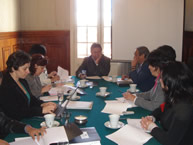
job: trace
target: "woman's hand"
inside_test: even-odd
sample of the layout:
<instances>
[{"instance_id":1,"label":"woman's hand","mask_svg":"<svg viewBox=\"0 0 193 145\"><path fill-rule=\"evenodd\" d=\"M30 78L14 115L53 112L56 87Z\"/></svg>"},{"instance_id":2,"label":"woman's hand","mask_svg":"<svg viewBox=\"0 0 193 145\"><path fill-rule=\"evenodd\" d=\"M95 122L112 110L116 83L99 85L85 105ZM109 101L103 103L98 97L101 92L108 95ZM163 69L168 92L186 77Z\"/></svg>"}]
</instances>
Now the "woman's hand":
<instances>
[{"instance_id":1,"label":"woman's hand","mask_svg":"<svg viewBox=\"0 0 193 145\"><path fill-rule=\"evenodd\" d=\"M47 77L51 78L56 75L57 75L57 72L55 71L53 71L47 75L49 76Z\"/></svg>"},{"instance_id":2,"label":"woman's hand","mask_svg":"<svg viewBox=\"0 0 193 145\"><path fill-rule=\"evenodd\" d=\"M136 97L137 96L135 96L128 92L126 92L122 94L125 99L127 100L134 101Z\"/></svg>"},{"instance_id":3,"label":"woman's hand","mask_svg":"<svg viewBox=\"0 0 193 145\"><path fill-rule=\"evenodd\" d=\"M60 77L58 75L54 75L56 76L51 77L51 82L55 82L60 80Z\"/></svg>"},{"instance_id":4,"label":"woman's hand","mask_svg":"<svg viewBox=\"0 0 193 145\"><path fill-rule=\"evenodd\" d=\"M26 131L33 139L34 141L35 139L35 137L36 135L38 142L40 138L40 136L44 136L44 135L46 132L45 127L43 127L39 129L34 128L30 126L26 126Z\"/></svg>"},{"instance_id":5,"label":"woman's hand","mask_svg":"<svg viewBox=\"0 0 193 145\"><path fill-rule=\"evenodd\" d=\"M141 124L142 128L148 131L152 131L153 129L154 128L158 126L153 122L153 117L149 116L145 117L142 117L141 122Z\"/></svg>"},{"instance_id":6,"label":"woman's hand","mask_svg":"<svg viewBox=\"0 0 193 145\"><path fill-rule=\"evenodd\" d=\"M5 141L0 139L0 145L9 145L9 143Z\"/></svg>"},{"instance_id":7,"label":"woman's hand","mask_svg":"<svg viewBox=\"0 0 193 145\"><path fill-rule=\"evenodd\" d=\"M43 103L42 102L41 107L50 106L55 106L53 107L57 108L57 104L53 102L46 102L48 103Z\"/></svg>"},{"instance_id":8,"label":"woman's hand","mask_svg":"<svg viewBox=\"0 0 193 145\"><path fill-rule=\"evenodd\" d=\"M50 90L52 86L51 85L47 85L43 87L41 91L42 94L49 91Z\"/></svg>"},{"instance_id":9,"label":"woman's hand","mask_svg":"<svg viewBox=\"0 0 193 145\"><path fill-rule=\"evenodd\" d=\"M41 105L42 109L42 112L43 114L52 113L56 110L57 106L56 104L52 102L47 102L49 103L44 103Z\"/></svg>"}]
</instances>

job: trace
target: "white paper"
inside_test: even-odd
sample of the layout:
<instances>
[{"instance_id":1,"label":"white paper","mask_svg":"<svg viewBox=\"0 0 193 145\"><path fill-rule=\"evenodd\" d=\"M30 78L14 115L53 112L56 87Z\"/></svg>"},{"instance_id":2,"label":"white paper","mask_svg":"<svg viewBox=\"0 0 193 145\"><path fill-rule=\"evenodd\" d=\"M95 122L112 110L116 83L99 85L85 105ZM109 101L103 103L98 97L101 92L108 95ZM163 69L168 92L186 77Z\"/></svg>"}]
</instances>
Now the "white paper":
<instances>
[{"instance_id":1,"label":"white paper","mask_svg":"<svg viewBox=\"0 0 193 145\"><path fill-rule=\"evenodd\" d=\"M58 76L59 75L61 80L68 80L69 78L69 74L68 70L63 69L62 67L58 66L57 71Z\"/></svg>"},{"instance_id":2,"label":"white paper","mask_svg":"<svg viewBox=\"0 0 193 145\"><path fill-rule=\"evenodd\" d=\"M106 136L109 139L120 145L129 145L127 144L136 145L141 145L147 142L152 136L150 134L146 133L145 132L130 125L126 125L117 131L111 134Z\"/></svg>"},{"instance_id":3,"label":"white paper","mask_svg":"<svg viewBox=\"0 0 193 145\"><path fill-rule=\"evenodd\" d=\"M57 95L57 91L60 90L61 90L61 87L64 93L64 95L68 95L68 91L71 90L69 86L64 85L60 87L54 87L49 90L49 94L52 96L53 96Z\"/></svg>"},{"instance_id":4,"label":"white paper","mask_svg":"<svg viewBox=\"0 0 193 145\"><path fill-rule=\"evenodd\" d=\"M63 126L59 126L61 127L54 127L46 129L46 134L44 134L44 135L40 140L38 143L41 145L48 145L52 143L63 142L68 142L68 140L66 132Z\"/></svg>"},{"instance_id":5,"label":"white paper","mask_svg":"<svg viewBox=\"0 0 193 145\"><path fill-rule=\"evenodd\" d=\"M102 77L105 81L112 82L112 77L106 76L102 76Z\"/></svg>"},{"instance_id":6,"label":"white paper","mask_svg":"<svg viewBox=\"0 0 193 145\"><path fill-rule=\"evenodd\" d=\"M56 101L58 101L58 96L44 96L40 97L40 101L41 100L45 102Z\"/></svg>"},{"instance_id":7,"label":"white paper","mask_svg":"<svg viewBox=\"0 0 193 145\"><path fill-rule=\"evenodd\" d=\"M69 101L69 103L67 105L67 109L76 109L87 110L91 110L93 105L93 102L81 101ZM66 100L62 105L63 108L66 104L68 100Z\"/></svg>"},{"instance_id":8,"label":"white paper","mask_svg":"<svg viewBox=\"0 0 193 145\"><path fill-rule=\"evenodd\" d=\"M123 103L128 103L128 108L138 107L136 106L138 105L135 105L133 101L127 100L123 97L118 97L120 98L116 98L117 100Z\"/></svg>"},{"instance_id":9,"label":"white paper","mask_svg":"<svg viewBox=\"0 0 193 145\"><path fill-rule=\"evenodd\" d=\"M129 125L135 127L140 130L145 132L145 131L141 126L141 122L140 124L141 119L127 119L128 126Z\"/></svg>"},{"instance_id":10,"label":"white paper","mask_svg":"<svg viewBox=\"0 0 193 145\"><path fill-rule=\"evenodd\" d=\"M97 76L87 76L86 79L101 79L101 77Z\"/></svg>"},{"instance_id":11,"label":"white paper","mask_svg":"<svg viewBox=\"0 0 193 145\"><path fill-rule=\"evenodd\" d=\"M15 138L15 141L18 141L27 139L32 138L30 136L28 137L21 137Z\"/></svg>"},{"instance_id":12,"label":"white paper","mask_svg":"<svg viewBox=\"0 0 193 145\"><path fill-rule=\"evenodd\" d=\"M11 145L39 145L30 137L28 138L23 139L25 138L19 139L17 141L9 143Z\"/></svg>"},{"instance_id":13,"label":"white paper","mask_svg":"<svg viewBox=\"0 0 193 145\"><path fill-rule=\"evenodd\" d=\"M123 113L122 112L127 110L128 106L128 103L123 103L119 101L115 100L111 100L113 101L106 101L105 100L106 104L104 108L101 112L105 113L114 114L122 115Z\"/></svg>"}]
</instances>

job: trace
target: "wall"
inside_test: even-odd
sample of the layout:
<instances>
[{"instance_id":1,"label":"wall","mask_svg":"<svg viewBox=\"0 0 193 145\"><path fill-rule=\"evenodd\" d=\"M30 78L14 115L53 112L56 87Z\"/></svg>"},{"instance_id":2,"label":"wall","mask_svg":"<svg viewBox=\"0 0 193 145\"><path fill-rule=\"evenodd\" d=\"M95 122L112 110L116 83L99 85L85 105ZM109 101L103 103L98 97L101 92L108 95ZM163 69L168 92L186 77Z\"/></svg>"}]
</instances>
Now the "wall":
<instances>
[{"instance_id":1,"label":"wall","mask_svg":"<svg viewBox=\"0 0 193 145\"><path fill-rule=\"evenodd\" d=\"M64 68L70 71L70 0L21 0L21 29L22 45L21 49L28 51L30 48L32 44L39 43L44 44L47 48L47 53L49 60L48 67L47 65L48 71L56 70L57 66L59 65Z\"/></svg>"},{"instance_id":2,"label":"wall","mask_svg":"<svg viewBox=\"0 0 193 145\"><path fill-rule=\"evenodd\" d=\"M193 31L193 0L186 0L186 4L185 19L185 30L188 31Z\"/></svg>"},{"instance_id":3,"label":"wall","mask_svg":"<svg viewBox=\"0 0 193 145\"><path fill-rule=\"evenodd\" d=\"M183 39L184 37L183 50L183 62L184 60L187 64L189 58L192 57L193 57L193 0L186 0L186 4L185 7L186 5L185 14L185 30L184 35Z\"/></svg>"},{"instance_id":4,"label":"wall","mask_svg":"<svg viewBox=\"0 0 193 145\"><path fill-rule=\"evenodd\" d=\"M0 32L9 32L18 31L20 28L20 0L1 0L0 3L0 11L1 9L0 18Z\"/></svg>"},{"instance_id":5,"label":"wall","mask_svg":"<svg viewBox=\"0 0 193 145\"><path fill-rule=\"evenodd\" d=\"M14 51L20 47L20 38L19 40L20 35L19 32L17 32L20 28L20 0L0 0L0 11L1 9L0 18L0 71L5 69L6 67L6 61L9 55Z\"/></svg>"},{"instance_id":6,"label":"wall","mask_svg":"<svg viewBox=\"0 0 193 145\"><path fill-rule=\"evenodd\" d=\"M184 5L184 0L147 0L143 1L139 0L113 0L112 9L112 59L133 60L133 55L135 48L146 45L149 49L151 51L162 45L170 45L176 50L177 60L181 60L182 56L182 49L183 27Z\"/></svg>"},{"instance_id":7,"label":"wall","mask_svg":"<svg viewBox=\"0 0 193 145\"><path fill-rule=\"evenodd\" d=\"M21 30L25 30L29 31L34 30L70 30L70 0L21 0L21 25Z\"/></svg>"}]
</instances>

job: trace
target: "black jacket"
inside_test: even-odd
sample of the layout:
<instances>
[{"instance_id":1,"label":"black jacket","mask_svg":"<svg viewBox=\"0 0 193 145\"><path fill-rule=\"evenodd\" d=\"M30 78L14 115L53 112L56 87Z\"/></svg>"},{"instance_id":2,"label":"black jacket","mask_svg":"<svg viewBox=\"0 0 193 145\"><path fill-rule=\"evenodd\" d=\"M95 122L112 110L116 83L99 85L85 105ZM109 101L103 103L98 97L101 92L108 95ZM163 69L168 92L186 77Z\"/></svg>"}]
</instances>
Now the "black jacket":
<instances>
[{"instance_id":1,"label":"black jacket","mask_svg":"<svg viewBox=\"0 0 193 145\"><path fill-rule=\"evenodd\" d=\"M165 108L163 113L160 108L156 109L152 114L156 119L158 122L159 120L162 127L163 128L156 127L152 130L151 135L157 139L161 144L166 145L193 145L193 105L190 103L192 102L182 102L174 104L170 107L167 105L166 104Z\"/></svg>"},{"instance_id":2,"label":"black jacket","mask_svg":"<svg viewBox=\"0 0 193 145\"><path fill-rule=\"evenodd\" d=\"M6 117L4 113L3 113L1 109L0 110L0 138L2 139L7 135L9 134L7 133L25 133L24 129L26 125L27 124L24 124L14 120L9 119L11 118Z\"/></svg>"},{"instance_id":3,"label":"black jacket","mask_svg":"<svg viewBox=\"0 0 193 145\"><path fill-rule=\"evenodd\" d=\"M39 100L33 96L26 81L27 80L21 79L19 80L23 85L26 89L30 95L30 103L28 103L28 99L26 95L21 89L10 75L9 73L6 73L4 76L0 90L0 106L5 114L9 117L18 120L20 120L24 118L43 115L42 113L42 109L41 104L44 102Z\"/></svg>"}]
</instances>

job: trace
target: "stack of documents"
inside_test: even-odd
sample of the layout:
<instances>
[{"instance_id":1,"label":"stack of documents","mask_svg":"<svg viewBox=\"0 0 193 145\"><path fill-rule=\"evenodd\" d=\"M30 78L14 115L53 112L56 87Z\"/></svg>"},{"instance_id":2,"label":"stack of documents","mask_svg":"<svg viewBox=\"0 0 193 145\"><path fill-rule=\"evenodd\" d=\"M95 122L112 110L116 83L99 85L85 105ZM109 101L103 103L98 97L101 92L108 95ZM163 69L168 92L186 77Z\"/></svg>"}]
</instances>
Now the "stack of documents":
<instances>
[{"instance_id":1,"label":"stack of documents","mask_svg":"<svg viewBox=\"0 0 193 145\"><path fill-rule=\"evenodd\" d=\"M30 136L30 138L28 137L25 139L20 140L10 143L10 145L50 145L52 143L67 142L68 142L68 138L67 137L66 132L63 126L59 127L54 127L46 129L46 135L45 133L43 137L41 137L39 141L35 140L35 142Z\"/></svg>"},{"instance_id":2,"label":"stack of documents","mask_svg":"<svg viewBox=\"0 0 193 145\"><path fill-rule=\"evenodd\" d=\"M122 115L124 111L126 111L128 107L129 103L126 102L126 103L116 100L111 100L113 101L105 101L106 104L104 108L101 112L105 113L114 114Z\"/></svg>"}]
</instances>

